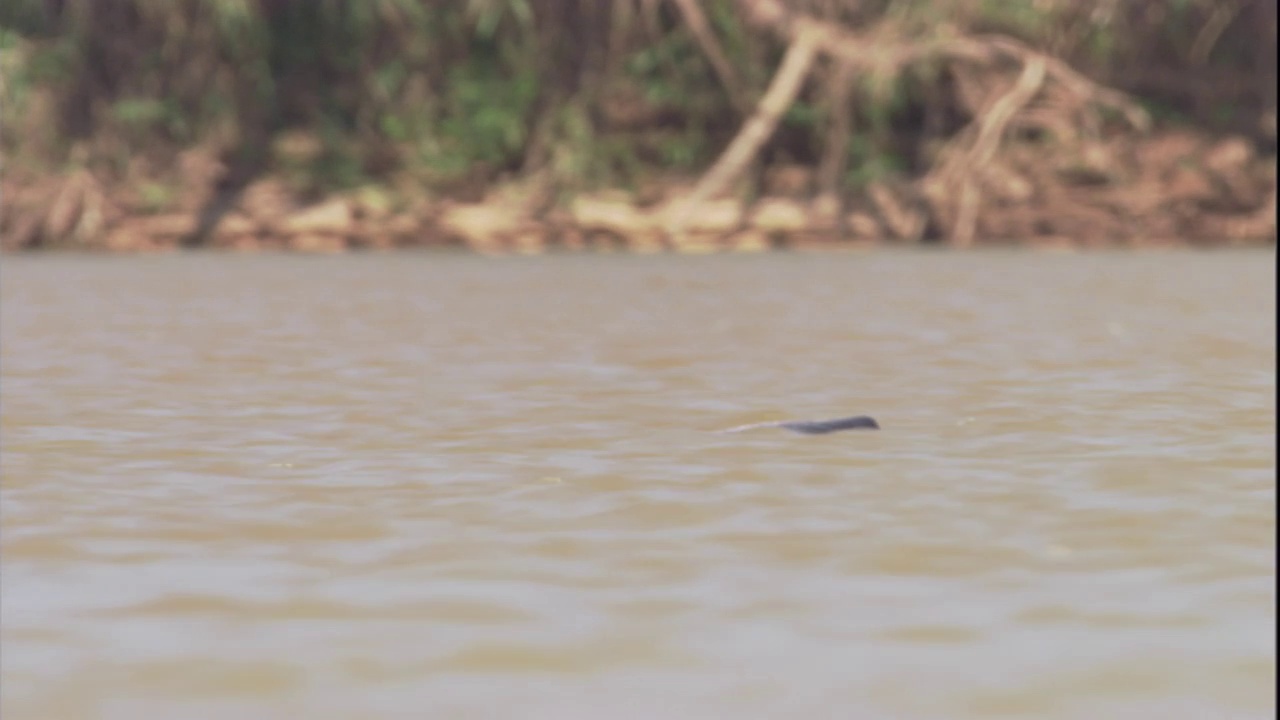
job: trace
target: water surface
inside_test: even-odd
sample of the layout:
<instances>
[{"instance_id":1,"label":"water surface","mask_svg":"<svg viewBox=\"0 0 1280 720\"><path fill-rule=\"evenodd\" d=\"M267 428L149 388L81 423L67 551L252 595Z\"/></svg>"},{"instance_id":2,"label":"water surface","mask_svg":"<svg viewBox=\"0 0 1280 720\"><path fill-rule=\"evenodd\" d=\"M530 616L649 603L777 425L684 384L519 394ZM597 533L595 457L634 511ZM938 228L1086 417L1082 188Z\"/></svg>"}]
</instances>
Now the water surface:
<instances>
[{"instance_id":1,"label":"water surface","mask_svg":"<svg viewBox=\"0 0 1280 720\"><path fill-rule=\"evenodd\" d=\"M22 718L907 718L1262 718L1274 715L1276 263L1272 252L1049 255L993 252L680 257L553 257L503 260L431 255L308 257L4 257L1 275L3 717ZM884 430L808 437L772 430L722 436L709 431L756 421L869 413Z\"/></svg>"}]
</instances>

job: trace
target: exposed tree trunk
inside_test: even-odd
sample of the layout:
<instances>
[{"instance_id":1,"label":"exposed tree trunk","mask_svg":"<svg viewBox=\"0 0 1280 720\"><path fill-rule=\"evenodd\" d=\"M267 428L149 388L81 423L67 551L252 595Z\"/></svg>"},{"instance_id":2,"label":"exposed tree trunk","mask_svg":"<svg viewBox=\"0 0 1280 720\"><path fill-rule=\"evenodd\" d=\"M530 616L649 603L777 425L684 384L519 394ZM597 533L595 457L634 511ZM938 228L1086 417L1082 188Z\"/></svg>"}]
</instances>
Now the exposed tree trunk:
<instances>
[{"instance_id":1,"label":"exposed tree trunk","mask_svg":"<svg viewBox=\"0 0 1280 720\"><path fill-rule=\"evenodd\" d=\"M801 32L793 41L769 87L759 102L756 110L726 150L695 187L687 201L676 209L668 222L668 233L679 238L690 214L695 211L700 203L721 193L737 179L774 132L781 117L795 100L810 69L818 48L817 38L813 33Z\"/></svg>"}]
</instances>

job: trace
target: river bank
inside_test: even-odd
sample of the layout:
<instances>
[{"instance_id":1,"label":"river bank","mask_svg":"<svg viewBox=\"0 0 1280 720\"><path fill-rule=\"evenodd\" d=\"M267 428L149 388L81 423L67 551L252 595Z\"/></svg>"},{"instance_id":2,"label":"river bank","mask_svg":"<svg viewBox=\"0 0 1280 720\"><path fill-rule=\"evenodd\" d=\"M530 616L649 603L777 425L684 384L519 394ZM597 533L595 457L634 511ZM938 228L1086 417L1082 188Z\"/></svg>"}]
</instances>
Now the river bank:
<instances>
[{"instance_id":1,"label":"river bank","mask_svg":"<svg viewBox=\"0 0 1280 720\"><path fill-rule=\"evenodd\" d=\"M1039 3L1032 18L1016 4L911 2L876 8L853 2L808 7L769 0L716 0L637 4L566 0L520 18L442 5L411 13L409 5L367 14L342 5L283 9L261 4L233 13L218 4L159 10L134 2L65 13L58 3L0 20L0 120L8 130L0 138L0 249L138 252L191 248L314 252L454 246L492 254L592 249L644 252L931 244L960 249L997 243L1061 247L1274 244L1276 204L1275 6L1268 3L1159 2L1133 9L1109 3ZM563 17L592 19L566 36Z\"/></svg>"},{"instance_id":2,"label":"river bank","mask_svg":"<svg viewBox=\"0 0 1280 720\"><path fill-rule=\"evenodd\" d=\"M282 250L323 253L455 246L489 254L530 254L553 250L660 252L761 251L776 248L936 244L952 246L1019 245L1059 247L1230 246L1275 244L1276 163L1243 137L1217 138L1184 130L1169 130L1087 146L1069 161L1047 159L1033 147L1011 148L981 173L981 188L985 198L971 243L959 243L937 236L928 176L910 182L874 184L842 198L814 194L816 169L804 166L772 167L762 174L759 197L716 197L691 208L684 204L696 179L666 177L632 190L609 190L556 199L534 178L494 186L469 198L431 196L411 189L372 186L309 201L290 191L286 177L268 175L254 182L212 222L204 247L239 251ZM182 157L172 204L162 211L149 211L141 188L107 186L86 169L57 179L9 173L1 183L6 210L0 223L4 251L65 250L155 252L182 248L200 223L216 192L217 160L193 150Z\"/></svg>"}]
</instances>

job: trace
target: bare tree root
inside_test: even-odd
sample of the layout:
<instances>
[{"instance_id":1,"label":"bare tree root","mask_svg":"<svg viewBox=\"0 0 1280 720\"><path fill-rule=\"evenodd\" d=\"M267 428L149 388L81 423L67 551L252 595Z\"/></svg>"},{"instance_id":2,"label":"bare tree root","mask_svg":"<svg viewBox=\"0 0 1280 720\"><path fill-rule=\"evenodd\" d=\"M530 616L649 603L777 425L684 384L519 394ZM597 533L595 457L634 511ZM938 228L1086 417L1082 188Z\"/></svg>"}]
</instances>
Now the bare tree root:
<instances>
[{"instance_id":1,"label":"bare tree root","mask_svg":"<svg viewBox=\"0 0 1280 720\"><path fill-rule=\"evenodd\" d=\"M1188 53L1189 59L1193 65L1202 65L1206 63L1210 53L1227 27L1244 8L1244 2L1226 2L1217 4L1191 46Z\"/></svg>"},{"instance_id":2,"label":"bare tree root","mask_svg":"<svg viewBox=\"0 0 1280 720\"><path fill-rule=\"evenodd\" d=\"M89 247L117 214L102 187L89 171L81 169L64 176L55 176L33 183L31 187L5 197L3 224L0 224L0 246L7 250L18 250L34 248Z\"/></svg>"},{"instance_id":3,"label":"bare tree root","mask_svg":"<svg viewBox=\"0 0 1280 720\"><path fill-rule=\"evenodd\" d=\"M704 174L687 199L670 209L665 228L673 238L680 238L689 219L702 203L722 192L740 176L775 130L781 117L794 102L809 71L818 49L817 35L810 32L801 32L793 40L784 57L780 67L754 113L714 165Z\"/></svg>"},{"instance_id":4,"label":"bare tree root","mask_svg":"<svg viewBox=\"0 0 1280 720\"><path fill-rule=\"evenodd\" d=\"M1097 85L1062 62L1010 38L998 36L942 36L936 39L912 40L898 37L887 24L863 33L853 33L834 24L789 11L777 0L739 0L747 19L769 29L788 41L788 50L765 95L716 163L705 173L689 197L672 210L665 227L677 238L698 206L732 185L751 163L775 131L780 118L795 101L817 55L831 56L840 66L835 76L850 84L859 71L890 78L914 63L942 59L962 78L966 73L1001 74L1010 63L1022 67L1019 75L1007 90L972 107L975 120L940 153L940 162L920 181L918 189L927 198L935 224L952 243L963 247L973 243L984 198L980 180L1000 151L1010 127L1038 127L1058 136L1075 137L1078 125L1097 133L1101 110L1113 111L1136 129L1144 132L1151 123L1145 111L1121 92ZM829 135L827 152L839 151L844 144ZM924 222L898 222L893 224L914 228L917 235ZM833 131L849 132L845 123L833 123ZM824 169L824 186L830 184L831 166Z\"/></svg>"},{"instance_id":5,"label":"bare tree root","mask_svg":"<svg viewBox=\"0 0 1280 720\"><path fill-rule=\"evenodd\" d=\"M1043 57L1034 57L1029 60L1012 88L989 105L978 117L976 128L972 125L953 143L964 142L966 134L972 138L970 146L950 153L945 153L946 159L925 178L923 185L935 208L949 216L950 240L953 245L967 248L973 242L981 200L981 190L978 179L995 157L1006 129L1015 115L1026 106L1040 90L1045 80L1047 67Z\"/></svg>"}]
</instances>

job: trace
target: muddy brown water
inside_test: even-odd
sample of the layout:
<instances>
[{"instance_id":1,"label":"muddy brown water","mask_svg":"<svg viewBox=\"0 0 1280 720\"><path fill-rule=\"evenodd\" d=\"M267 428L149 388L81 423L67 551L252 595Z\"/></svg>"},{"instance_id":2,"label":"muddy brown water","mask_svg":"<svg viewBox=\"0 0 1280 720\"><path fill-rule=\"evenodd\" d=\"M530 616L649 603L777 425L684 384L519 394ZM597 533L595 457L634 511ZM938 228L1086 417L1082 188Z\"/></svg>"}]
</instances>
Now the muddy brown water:
<instances>
[{"instance_id":1,"label":"muddy brown water","mask_svg":"<svg viewBox=\"0 0 1280 720\"><path fill-rule=\"evenodd\" d=\"M4 257L0 273L3 718L991 718L1266 718L1274 712L1276 286L1274 251L1065 254L1018 252L490 259L444 255L99 257ZM809 437L768 430L731 435L709 432L746 422L870 413L883 430Z\"/></svg>"}]
</instances>

